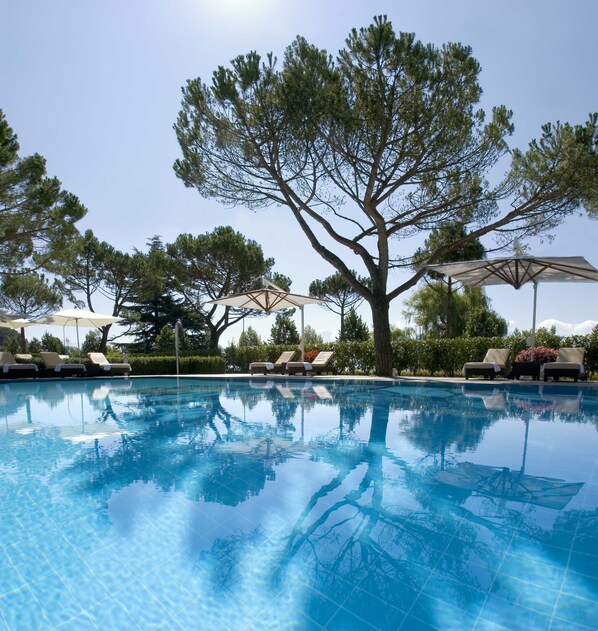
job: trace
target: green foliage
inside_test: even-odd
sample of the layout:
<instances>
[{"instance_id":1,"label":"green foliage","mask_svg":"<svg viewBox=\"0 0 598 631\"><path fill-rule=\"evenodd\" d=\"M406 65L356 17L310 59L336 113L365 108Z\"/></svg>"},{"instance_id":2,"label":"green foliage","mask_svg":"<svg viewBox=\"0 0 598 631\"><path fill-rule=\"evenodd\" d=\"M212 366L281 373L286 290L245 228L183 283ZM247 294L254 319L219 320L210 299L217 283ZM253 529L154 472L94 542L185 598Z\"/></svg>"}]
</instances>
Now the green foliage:
<instances>
[{"instance_id":1,"label":"green foliage","mask_svg":"<svg viewBox=\"0 0 598 631\"><path fill-rule=\"evenodd\" d=\"M323 345L323 341L322 337L318 334L313 326L309 325L305 325L303 334L304 342L304 349L313 349L321 347Z\"/></svg>"},{"instance_id":2,"label":"green foliage","mask_svg":"<svg viewBox=\"0 0 598 631\"><path fill-rule=\"evenodd\" d=\"M12 311L23 314L24 317L31 319L45 317L62 306L62 286L55 280L51 285L45 275L34 272L13 274L4 276L0 289L0 306Z\"/></svg>"},{"instance_id":3,"label":"green foliage","mask_svg":"<svg viewBox=\"0 0 598 631\"><path fill-rule=\"evenodd\" d=\"M276 316L275 321L271 328L270 343L280 345L295 345L300 343L300 335L294 322L287 314L278 313Z\"/></svg>"},{"instance_id":4,"label":"green foliage","mask_svg":"<svg viewBox=\"0 0 598 631\"><path fill-rule=\"evenodd\" d=\"M343 332L339 336L338 341L345 342L355 342L370 340L370 331L368 326L365 322L362 317L358 315L353 307L351 307L344 319Z\"/></svg>"},{"instance_id":5,"label":"green foliage","mask_svg":"<svg viewBox=\"0 0 598 631\"><path fill-rule=\"evenodd\" d=\"M41 338L41 350L48 351L56 352L60 354L65 354L66 350L62 341L57 337L46 331Z\"/></svg>"},{"instance_id":6,"label":"green foliage","mask_svg":"<svg viewBox=\"0 0 598 631\"><path fill-rule=\"evenodd\" d=\"M392 367L388 314L389 302L414 286L424 272L415 270L411 278L396 280L389 270L412 265L416 256L403 248L409 237L426 236L437 227L453 221L467 233L463 239L431 246L430 261L453 254L469 243L495 232L498 238L547 234L581 207L596 208L598 184L597 117L592 114L585 125L544 125L540 141L533 141L525 152L508 149L507 138L514 130L509 109L496 105L487 115L480 107L479 64L468 47L454 42L439 47L417 41L413 33L396 33L387 18L378 16L370 26L352 31L336 57L298 37L288 48L279 69L272 54L262 59L255 51L235 58L229 66L216 69L209 82L191 79L183 90L182 106L175 127L182 155L173 168L185 185L225 204L256 208L279 204L289 208L312 247L362 295L371 306L378 374L389 375ZM347 264L348 254L357 257L369 275L367 287ZM502 179L497 169L502 158L513 158ZM323 232L333 242L330 246L318 236Z\"/></svg>"},{"instance_id":7,"label":"green foliage","mask_svg":"<svg viewBox=\"0 0 598 631\"><path fill-rule=\"evenodd\" d=\"M221 307L208 301L223 297L228 294L239 293L249 290L259 288L260 278L271 273L274 263L273 259L264 257L261 246L253 240L246 238L229 226L219 226L210 233L205 233L195 237L190 234L180 234L173 244L167 244L165 261L168 276L176 293L181 297L184 306L202 320L208 328L210 348L217 349L221 334L228 328L247 315L247 310L235 310L230 307Z\"/></svg>"},{"instance_id":8,"label":"green foliage","mask_svg":"<svg viewBox=\"0 0 598 631\"><path fill-rule=\"evenodd\" d=\"M477 306L471 307L467 310L464 331L464 337L501 337L506 335L508 331L508 324L506 320L500 316L492 309L488 306Z\"/></svg>"},{"instance_id":9,"label":"green foliage","mask_svg":"<svg viewBox=\"0 0 598 631\"><path fill-rule=\"evenodd\" d=\"M93 301L100 296L111 303L111 315L120 316L126 303L131 299L140 282L144 258L138 253L132 255L118 251L106 242L100 242L90 229L83 235L69 244L70 260L47 263L45 267L62 278L62 282L71 301L79 305L84 305L95 312ZM111 324L102 328L102 337L100 345L101 353L106 349Z\"/></svg>"},{"instance_id":10,"label":"green foliage","mask_svg":"<svg viewBox=\"0 0 598 631\"><path fill-rule=\"evenodd\" d=\"M441 281L432 281L419 289L405 302L406 308L404 314L407 319L422 327L424 336L434 338L441 338L446 337L447 329L447 313L450 313L451 328L452 336L457 337L465 335L469 337L499 336L506 335L508 327L507 322L496 313L491 307L491 302L481 287L465 287L460 292L453 291L449 292L448 286ZM450 295L450 307L447 311L447 300Z\"/></svg>"},{"instance_id":11,"label":"green foliage","mask_svg":"<svg viewBox=\"0 0 598 631\"><path fill-rule=\"evenodd\" d=\"M185 308L181 299L175 297L173 283L168 277L167 260L164 246L158 236L150 238L148 252L144 254L139 253L142 258L139 282L134 289L134 293L128 300L125 315L131 320L134 343L129 346L131 350L140 353L149 353L155 348L157 336L164 326L174 326L177 321L181 321L182 328L185 332L184 339L181 339L181 349L185 347L197 351L206 345L206 327L203 318Z\"/></svg>"},{"instance_id":12,"label":"green foliage","mask_svg":"<svg viewBox=\"0 0 598 631\"><path fill-rule=\"evenodd\" d=\"M16 331L8 328L0 327L0 349L6 351L10 352L15 353L21 352L19 336Z\"/></svg>"},{"instance_id":13,"label":"green foliage","mask_svg":"<svg viewBox=\"0 0 598 631\"><path fill-rule=\"evenodd\" d=\"M161 330L156 339L155 352L162 355L175 353L175 334L173 329L166 324Z\"/></svg>"},{"instance_id":14,"label":"green foliage","mask_svg":"<svg viewBox=\"0 0 598 631\"><path fill-rule=\"evenodd\" d=\"M172 375L176 374L176 357L172 356L153 356L149 357L137 356L128 358L134 375ZM201 356L184 356L179 358L179 374L221 374L225 372L225 361L223 357L215 356L199 357Z\"/></svg>"},{"instance_id":15,"label":"green foliage","mask_svg":"<svg viewBox=\"0 0 598 631\"><path fill-rule=\"evenodd\" d=\"M364 299L340 272L336 273L322 280L317 279L310 283L309 290L309 295L326 301L322 305L322 306L339 315L341 320L339 340L344 340L344 326L345 316L348 310L359 305ZM369 279L358 276L355 271L351 270L351 274L357 278L359 278L359 282L365 286L369 286Z\"/></svg>"},{"instance_id":16,"label":"green foliage","mask_svg":"<svg viewBox=\"0 0 598 631\"><path fill-rule=\"evenodd\" d=\"M489 348L507 348L511 349L510 362L522 351L527 348L525 339L520 333L507 337L482 337L414 340L406 337L396 337L392 343L393 366L401 373L415 375L461 376L463 364L469 361L481 361ZM334 364L340 374L372 374L375 370L375 349L373 340L361 342L346 342L326 343L318 347L318 351L331 350L335 351ZM288 345L264 345L253 347L239 347L232 345L225 349L225 358L228 371L237 371L248 372L249 363L253 361L275 361L283 351L293 349ZM585 363L590 371L598 371L598 325L591 335L559 338L556 348L574 345L586 348Z\"/></svg>"},{"instance_id":17,"label":"green foliage","mask_svg":"<svg viewBox=\"0 0 598 631\"><path fill-rule=\"evenodd\" d=\"M46 161L38 154L23 158L18 157L19 147L17 136L9 126L0 109L0 269L13 270L16 261L24 262L35 254L38 262L62 258L68 250L67 245L78 232L74 224L86 214L86 210L75 196L61 189L59 179L46 177Z\"/></svg>"},{"instance_id":18,"label":"green foliage","mask_svg":"<svg viewBox=\"0 0 598 631\"><path fill-rule=\"evenodd\" d=\"M101 347L102 338L102 334L96 329L88 332L81 346L81 354L86 355L91 352L102 352Z\"/></svg>"},{"instance_id":19,"label":"green foliage","mask_svg":"<svg viewBox=\"0 0 598 631\"><path fill-rule=\"evenodd\" d=\"M262 342L260 337L253 327L248 326L246 330L242 332L239 338L239 346L259 346Z\"/></svg>"}]
</instances>

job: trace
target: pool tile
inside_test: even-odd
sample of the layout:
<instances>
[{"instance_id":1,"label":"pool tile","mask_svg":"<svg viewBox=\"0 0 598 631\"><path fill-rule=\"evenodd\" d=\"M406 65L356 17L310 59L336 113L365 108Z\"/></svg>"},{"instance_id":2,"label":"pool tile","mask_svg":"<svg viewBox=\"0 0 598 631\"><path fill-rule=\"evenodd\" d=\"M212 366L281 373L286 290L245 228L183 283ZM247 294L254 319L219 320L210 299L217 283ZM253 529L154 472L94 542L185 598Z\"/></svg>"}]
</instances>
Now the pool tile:
<instances>
[{"instance_id":1,"label":"pool tile","mask_svg":"<svg viewBox=\"0 0 598 631\"><path fill-rule=\"evenodd\" d=\"M557 590L544 589L532 583L500 573L499 572L491 589L492 595L526 609L536 611L544 615L551 615L559 594Z\"/></svg>"},{"instance_id":2,"label":"pool tile","mask_svg":"<svg viewBox=\"0 0 598 631\"><path fill-rule=\"evenodd\" d=\"M39 579L53 571L53 567L43 554L38 553L36 549L29 547L21 547L9 546L6 550L12 566L18 573L26 583Z\"/></svg>"},{"instance_id":3,"label":"pool tile","mask_svg":"<svg viewBox=\"0 0 598 631\"><path fill-rule=\"evenodd\" d=\"M27 587L24 587L4 595L0 600L0 611L4 617L6 624L11 631L23 630L32 631L48 629L51 625L49 621L46 617L42 606Z\"/></svg>"},{"instance_id":4,"label":"pool tile","mask_svg":"<svg viewBox=\"0 0 598 631\"><path fill-rule=\"evenodd\" d=\"M370 624L381 629L395 629L399 627L405 617L405 612L394 606L395 599L389 594L390 603L381 593L379 597L356 587L351 593L343 605L343 609L361 619L365 620ZM348 626L345 628L352 628Z\"/></svg>"},{"instance_id":5,"label":"pool tile","mask_svg":"<svg viewBox=\"0 0 598 631\"><path fill-rule=\"evenodd\" d=\"M369 622L345 609L340 609L326 625L326 629L333 631L344 631L348 629L355 631L363 630L364 631L375 631L378 629L388 628L375 624L379 621L371 617Z\"/></svg>"},{"instance_id":6,"label":"pool tile","mask_svg":"<svg viewBox=\"0 0 598 631\"><path fill-rule=\"evenodd\" d=\"M465 609L454 604L432 597L425 593L421 593L406 617L401 628L407 630L411 628L408 624L409 619L415 619L432 627L436 627L442 629L449 621L459 629L465 629L472 628L476 620L476 616L472 614Z\"/></svg>"},{"instance_id":7,"label":"pool tile","mask_svg":"<svg viewBox=\"0 0 598 631\"><path fill-rule=\"evenodd\" d=\"M68 589L61 579L55 572L37 581L29 584L28 586L35 599L39 602L44 611L44 615L52 626L57 626L68 621L82 612L81 605L75 597Z\"/></svg>"},{"instance_id":8,"label":"pool tile","mask_svg":"<svg viewBox=\"0 0 598 631\"><path fill-rule=\"evenodd\" d=\"M504 599L498 596L493 595L488 598L481 611L479 616L481 619L502 624L508 628L521 629L549 629L552 612L545 614L525 607L516 602Z\"/></svg>"},{"instance_id":9,"label":"pool tile","mask_svg":"<svg viewBox=\"0 0 598 631\"><path fill-rule=\"evenodd\" d=\"M136 613L132 612L130 613L127 606L115 598L110 598L91 607L86 613L93 622L100 630L105 629L144 629L136 622Z\"/></svg>"},{"instance_id":10,"label":"pool tile","mask_svg":"<svg viewBox=\"0 0 598 631\"><path fill-rule=\"evenodd\" d=\"M598 629L598 601L579 598L568 594L562 593L559 598L554 615L558 618L586 625L588 627L594 629Z\"/></svg>"}]
</instances>

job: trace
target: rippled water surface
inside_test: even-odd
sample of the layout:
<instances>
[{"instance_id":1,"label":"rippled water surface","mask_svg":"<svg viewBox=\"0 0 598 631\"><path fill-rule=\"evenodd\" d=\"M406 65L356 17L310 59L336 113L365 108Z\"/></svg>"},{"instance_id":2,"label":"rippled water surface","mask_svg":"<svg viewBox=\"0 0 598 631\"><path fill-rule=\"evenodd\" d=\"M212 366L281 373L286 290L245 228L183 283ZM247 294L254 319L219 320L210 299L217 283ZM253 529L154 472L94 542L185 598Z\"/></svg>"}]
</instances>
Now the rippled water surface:
<instances>
[{"instance_id":1,"label":"rippled water surface","mask_svg":"<svg viewBox=\"0 0 598 631\"><path fill-rule=\"evenodd\" d=\"M340 381L147 379L41 381L0 384L0 627L11 631L25 629L319 629L598 629L598 394L594 388L470 383L464 386L410 382L353 383Z\"/></svg>"}]
</instances>

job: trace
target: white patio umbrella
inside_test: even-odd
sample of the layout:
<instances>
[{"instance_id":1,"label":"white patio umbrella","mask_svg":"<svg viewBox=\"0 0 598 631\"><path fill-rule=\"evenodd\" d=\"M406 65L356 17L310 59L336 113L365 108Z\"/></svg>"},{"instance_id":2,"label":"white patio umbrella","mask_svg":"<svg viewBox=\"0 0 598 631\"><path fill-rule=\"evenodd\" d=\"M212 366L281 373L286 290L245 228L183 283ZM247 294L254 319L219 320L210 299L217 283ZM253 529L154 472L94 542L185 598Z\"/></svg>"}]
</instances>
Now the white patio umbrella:
<instances>
[{"instance_id":1,"label":"white patio umbrella","mask_svg":"<svg viewBox=\"0 0 598 631\"><path fill-rule=\"evenodd\" d=\"M443 264L427 265L426 269L449 276L469 286L486 286L506 284L510 285L516 289L520 289L526 283L532 283L534 295L533 302L532 333L531 338L532 360L534 356L536 321L537 289L538 282L598 282L598 269L594 268L584 257L539 257L522 255L520 247L516 246L514 255L506 257L483 260L467 261Z\"/></svg>"},{"instance_id":2,"label":"white patio umbrella","mask_svg":"<svg viewBox=\"0 0 598 631\"><path fill-rule=\"evenodd\" d=\"M13 312L8 310L4 308L0 308L0 323L7 323L10 327L10 322L16 319L22 319L24 318L23 314Z\"/></svg>"},{"instance_id":3,"label":"white patio umbrella","mask_svg":"<svg viewBox=\"0 0 598 631\"><path fill-rule=\"evenodd\" d=\"M324 302L323 300L299 294L295 294L284 290L277 286L267 279L262 280L267 286L261 289L249 291L237 294L232 294L207 302L240 309L257 310L269 313L279 310L291 308L299 308L301 312L301 360L304 361L304 306L307 304L320 304Z\"/></svg>"},{"instance_id":4,"label":"white patio umbrella","mask_svg":"<svg viewBox=\"0 0 598 631\"><path fill-rule=\"evenodd\" d=\"M17 330L29 326L34 325L37 323L27 319L19 317L14 319L8 320L0 320L0 327L5 328L11 328Z\"/></svg>"},{"instance_id":5,"label":"white patio umbrella","mask_svg":"<svg viewBox=\"0 0 598 631\"><path fill-rule=\"evenodd\" d=\"M121 321L123 318L103 314L74 308L60 311L49 316L35 321L36 324L43 324L67 326L75 326L77 333L77 348L80 348L79 339L79 326L90 328L98 328Z\"/></svg>"},{"instance_id":6,"label":"white patio umbrella","mask_svg":"<svg viewBox=\"0 0 598 631\"><path fill-rule=\"evenodd\" d=\"M21 339L26 341L25 334L22 330L24 328L36 324L36 323L25 318L21 317L17 314L9 314L15 317L8 317L9 312L4 311L4 315L0 314L0 327L5 328L9 328L21 331Z\"/></svg>"}]
</instances>

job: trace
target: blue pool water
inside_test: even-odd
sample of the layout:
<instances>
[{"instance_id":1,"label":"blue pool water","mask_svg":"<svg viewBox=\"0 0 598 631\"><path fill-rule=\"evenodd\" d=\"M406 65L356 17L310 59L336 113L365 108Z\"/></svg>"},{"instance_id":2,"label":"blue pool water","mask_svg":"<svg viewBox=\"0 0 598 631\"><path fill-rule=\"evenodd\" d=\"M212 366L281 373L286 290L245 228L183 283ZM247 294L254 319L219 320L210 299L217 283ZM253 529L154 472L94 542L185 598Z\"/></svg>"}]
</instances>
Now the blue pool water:
<instances>
[{"instance_id":1,"label":"blue pool water","mask_svg":"<svg viewBox=\"0 0 598 631\"><path fill-rule=\"evenodd\" d=\"M0 384L0 612L0 628L9 630L242 629L390 629L413 630L518 629L598 629L598 392L592 388L479 384L460 386L409 382L360 384L338 381L115 379Z\"/></svg>"}]
</instances>

